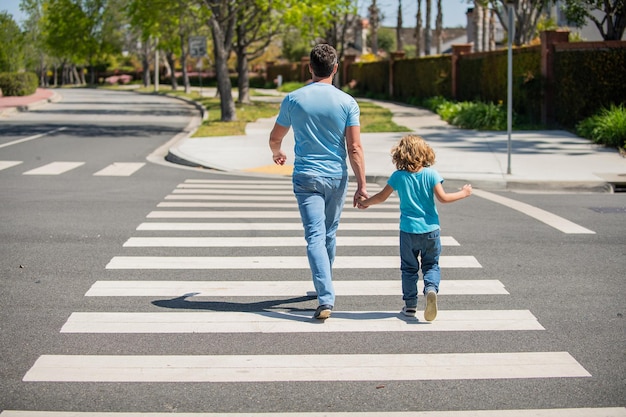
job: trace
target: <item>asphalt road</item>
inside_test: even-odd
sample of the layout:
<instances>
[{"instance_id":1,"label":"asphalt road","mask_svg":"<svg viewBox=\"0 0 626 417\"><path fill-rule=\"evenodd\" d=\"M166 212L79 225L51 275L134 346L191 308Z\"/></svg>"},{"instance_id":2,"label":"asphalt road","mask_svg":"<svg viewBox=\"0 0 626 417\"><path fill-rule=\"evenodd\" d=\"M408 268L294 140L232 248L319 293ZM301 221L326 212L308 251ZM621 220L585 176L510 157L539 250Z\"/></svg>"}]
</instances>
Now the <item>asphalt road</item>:
<instances>
[{"instance_id":1,"label":"asphalt road","mask_svg":"<svg viewBox=\"0 0 626 417\"><path fill-rule=\"evenodd\" d=\"M626 194L497 194L539 208L585 228L594 233L566 233L539 220L478 195L450 205L440 205L443 235L454 240L444 247L444 256L477 262L444 268L439 317L434 323L397 329L402 302L399 292L399 272L394 265L398 247L383 242L397 235L394 202L362 212L347 208L340 237L373 238L375 243L339 245L337 263L358 257L364 263L335 269L336 282L357 283L354 290L339 294L335 313L322 330L308 319L317 303L304 292L290 291L288 285L310 281L307 269L281 266L281 261L304 257L304 247L287 239L301 236L284 179L229 175L147 162L145 158L187 126L195 110L181 101L161 97L120 92L74 90L64 93L64 100L36 111L0 120L0 408L2 417L13 415L6 410L105 412L216 413L351 413L377 412L381 415L405 411L510 410L543 409L576 416L569 408L593 408L578 415L624 415L626 403L625 248ZM92 319L73 331L66 327L82 314L130 313L132 322L142 313L165 313L177 324L167 330L162 319L151 317L150 331L124 322L108 333ZM99 284L145 283L137 294L89 295ZM566 377L563 370L541 361L555 352L588 375ZM81 359L92 369L65 367L47 373L41 361ZM389 357L394 368L424 365L413 374L396 377L383 367L374 369L381 357ZM148 258L161 263L180 256L182 263L149 268L118 265ZM398 293L362 293L370 281L398 284ZM188 267L197 259L233 261L234 267ZM154 363L133 374L121 360L140 363L153 354ZM504 293L476 290L477 282L501 283ZM212 358L232 377L218 375L201 360ZM152 240L134 245L128 241L137 238L183 238L188 242ZM200 289L213 282L225 288L242 283L227 293ZM253 359L278 360L265 374ZM154 285L172 282L180 286L155 295ZM522 312L532 318L497 321L511 312ZM509 353L521 354L529 363L506 362ZM189 361L180 372L167 372L178 360ZM276 237L285 241L262 247L258 242ZM279 281L278 290L260 294L269 283ZM240 359L244 366L231 371L228 362ZM113 358L113 369L99 363L104 356ZM348 376L350 359L358 363L354 376ZM465 283L470 290L451 291L454 285ZM294 376L284 377L284 368L295 368ZM259 316L275 320L264 328ZM247 268L247 261L269 266ZM390 226L370 231L372 223ZM194 323L189 313L203 314ZM252 321L258 330L244 328ZM144 230L155 225L163 230Z\"/></svg>"}]
</instances>

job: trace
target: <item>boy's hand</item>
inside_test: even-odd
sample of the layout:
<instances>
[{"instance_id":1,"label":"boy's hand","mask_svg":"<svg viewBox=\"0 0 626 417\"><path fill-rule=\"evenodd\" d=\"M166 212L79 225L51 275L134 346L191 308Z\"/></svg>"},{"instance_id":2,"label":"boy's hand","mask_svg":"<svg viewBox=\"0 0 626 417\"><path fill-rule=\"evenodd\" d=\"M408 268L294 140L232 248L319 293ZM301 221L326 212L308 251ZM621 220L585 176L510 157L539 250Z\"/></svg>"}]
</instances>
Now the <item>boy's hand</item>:
<instances>
[{"instance_id":1,"label":"boy's hand","mask_svg":"<svg viewBox=\"0 0 626 417\"><path fill-rule=\"evenodd\" d=\"M469 196L472 194L472 185L470 184L466 184L462 187L462 191L466 194L464 195Z\"/></svg>"}]
</instances>

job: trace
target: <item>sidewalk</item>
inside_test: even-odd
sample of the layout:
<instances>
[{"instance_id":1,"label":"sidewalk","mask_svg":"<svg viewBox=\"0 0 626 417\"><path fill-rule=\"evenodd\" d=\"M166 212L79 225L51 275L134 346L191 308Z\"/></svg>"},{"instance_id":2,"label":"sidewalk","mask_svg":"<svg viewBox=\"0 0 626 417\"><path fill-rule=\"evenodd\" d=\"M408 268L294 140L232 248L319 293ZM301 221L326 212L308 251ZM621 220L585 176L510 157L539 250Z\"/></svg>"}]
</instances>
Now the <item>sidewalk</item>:
<instances>
[{"instance_id":1,"label":"sidewalk","mask_svg":"<svg viewBox=\"0 0 626 417\"><path fill-rule=\"evenodd\" d=\"M543 131L513 132L511 136L510 174L508 174L508 136L506 132L488 132L458 129L451 126L429 111L401 104L377 101L376 103L391 110L394 122L424 137L436 151L437 161L434 166L452 187L464 183L472 183L475 187L490 190L568 191L611 192L616 188L623 189L626 185L626 160L616 150L593 144L568 132L556 130ZM268 144L269 133L274 123L275 117L247 124L245 136L217 137L194 137L184 136L169 148L168 160L231 173L251 173L263 175L290 175L292 167L288 165L281 167L273 164ZM389 151L404 133L362 133L362 140L365 152L366 170L369 181L384 181L394 170ZM28 110L62 98L51 90L39 89L36 94L26 97L0 97L0 117L10 117L12 112ZM289 161L293 161L293 134L291 130L282 144ZM253 99L280 101L282 96L277 94L273 96L256 97ZM214 89L204 88L203 94L215 95Z\"/></svg>"}]
</instances>

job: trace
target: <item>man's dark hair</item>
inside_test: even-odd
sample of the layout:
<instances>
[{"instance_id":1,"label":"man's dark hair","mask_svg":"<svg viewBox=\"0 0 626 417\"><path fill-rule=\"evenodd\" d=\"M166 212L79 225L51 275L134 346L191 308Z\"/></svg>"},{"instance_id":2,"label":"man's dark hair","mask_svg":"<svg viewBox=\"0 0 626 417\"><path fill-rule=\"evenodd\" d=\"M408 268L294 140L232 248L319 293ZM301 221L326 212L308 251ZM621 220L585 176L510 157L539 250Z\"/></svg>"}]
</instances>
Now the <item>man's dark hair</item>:
<instances>
[{"instance_id":1,"label":"man's dark hair","mask_svg":"<svg viewBox=\"0 0 626 417\"><path fill-rule=\"evenodd\" d=\"M314 74L318 77L326 78L331 75L335 64L337 64L337 52L330 44L318 44L311 50L310 57L310 61Z\"/></svg>"}]
</instances>

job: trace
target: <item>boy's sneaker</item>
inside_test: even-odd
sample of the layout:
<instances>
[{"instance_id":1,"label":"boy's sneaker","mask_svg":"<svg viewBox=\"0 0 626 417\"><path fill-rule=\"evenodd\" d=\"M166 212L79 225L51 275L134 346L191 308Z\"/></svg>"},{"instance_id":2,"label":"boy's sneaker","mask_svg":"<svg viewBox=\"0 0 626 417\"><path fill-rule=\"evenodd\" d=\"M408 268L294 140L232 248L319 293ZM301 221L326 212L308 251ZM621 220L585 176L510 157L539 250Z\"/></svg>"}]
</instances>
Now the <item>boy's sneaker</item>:
<instances>
[{"instance_id":1,"label":"boy's sneaker","mask_svg":"<svg viewBox=\"0 0 626 417\"><path fill-rule=\"evenodd\" d=\"M334 306L325 304L326 305L320 305L316 310L313 316L313 318L322 320L330 317L333 307Z\"/></svg>"},{"instance_id":2,"label":"boy's sneaker","mask_svg":"<svg viewBox=\"0 0 626 417\"><path fill-rule=\"evenodd\" d=\"M401 313L405 316L410 317L415 317L416 315L416 307L412 307L404 306L402 309Z\"/></svg>"},{"instance_id":3,"label":"boy's sneaker","mask_svg":"<svg viewBox=\"0 0 626 417\"><path fill-rule=\"evenodd\" d=\"M434 291L429 291L426 296L426 307L424 313L424 319L427 321L432 321L436 318L437 314L437 293Z\"/></svg>"}]
</instances>

